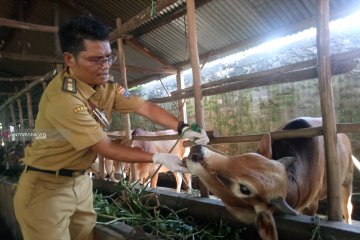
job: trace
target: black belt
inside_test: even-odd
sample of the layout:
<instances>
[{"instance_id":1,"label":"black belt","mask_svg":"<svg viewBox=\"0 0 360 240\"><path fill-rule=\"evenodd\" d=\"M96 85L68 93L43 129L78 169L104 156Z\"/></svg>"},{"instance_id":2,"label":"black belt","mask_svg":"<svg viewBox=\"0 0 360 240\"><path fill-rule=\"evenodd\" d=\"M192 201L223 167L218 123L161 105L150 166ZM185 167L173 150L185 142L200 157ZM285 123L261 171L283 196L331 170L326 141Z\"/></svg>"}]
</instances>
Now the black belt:
<instances>
[{"instance_id":1,"label":"black belt","mask_svg":"<svg viewBox=\"0 0 360 240\"><path fill-rule=\"evenodd\" d=\"M45 173L53 175L65 176L70 177L76 177L82 175L83 175L88 171L84 170L77 170L61 169L57 171L47 170L40 169L30 166L26 166L25 168L26 170L24 171L33 171Z\"/></svg>"}]
</instances>

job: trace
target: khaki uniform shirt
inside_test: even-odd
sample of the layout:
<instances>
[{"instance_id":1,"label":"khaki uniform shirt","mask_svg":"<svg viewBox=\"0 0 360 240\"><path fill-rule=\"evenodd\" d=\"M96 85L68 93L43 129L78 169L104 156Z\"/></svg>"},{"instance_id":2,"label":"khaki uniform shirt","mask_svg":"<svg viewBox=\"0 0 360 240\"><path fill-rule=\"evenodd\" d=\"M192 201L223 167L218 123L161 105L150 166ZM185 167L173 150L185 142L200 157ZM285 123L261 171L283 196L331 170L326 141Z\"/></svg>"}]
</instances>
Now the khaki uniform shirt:
<instances>
[{"instance_id":1,"label":"khaki uniform shirt","mask_svg":"<svg viewBox=\"0 0 360 240\"><path fill-rule=\"evenodd\" d=\"M48 85L40 100L38 113L35 124L35 138L31 144L25 149L25 156L22 160L24 164L32 166L37 168L49 170L70 169L88 169L98 155L92 151L90 147L104 138L106 134L104 133L103 128L95 119L88 101L90 101L100 110L104 112L109 121L111 118L111 111L118 111L124 113L128 113L136 111L144 103L143 99L133 95L126 96L128 92L123 93L123 88L115 83L108 83L104 85L98 86L95 89L65 72L58 74ZM44 139L36 139L37 135Z\"/></svg>"}]
</instances>

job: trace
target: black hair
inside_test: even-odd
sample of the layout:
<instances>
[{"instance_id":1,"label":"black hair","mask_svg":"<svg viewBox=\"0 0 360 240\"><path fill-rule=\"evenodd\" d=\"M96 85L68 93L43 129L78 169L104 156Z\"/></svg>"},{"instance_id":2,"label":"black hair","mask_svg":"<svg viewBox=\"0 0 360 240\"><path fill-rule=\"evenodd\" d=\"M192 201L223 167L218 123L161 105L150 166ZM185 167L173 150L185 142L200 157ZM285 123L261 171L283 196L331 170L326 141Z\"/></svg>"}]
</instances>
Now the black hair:
<instances>
[{"instance_id":1,"label":"black hair","mask_svg":"<svg viewBox=\"0 0 360 240\"><path fill-rule=\"evenodd\" d=\"M104 41L108 40L109 33L109 29L103 22L96 18L91 16L83 15L76 17L65 23L60 26L59 31L59 37L61 49L63 53L66 52L72 53L76 56L77 54L85 49L83 44L85 39L91 40L95 40Z\"/></svg>"}]
</instances>

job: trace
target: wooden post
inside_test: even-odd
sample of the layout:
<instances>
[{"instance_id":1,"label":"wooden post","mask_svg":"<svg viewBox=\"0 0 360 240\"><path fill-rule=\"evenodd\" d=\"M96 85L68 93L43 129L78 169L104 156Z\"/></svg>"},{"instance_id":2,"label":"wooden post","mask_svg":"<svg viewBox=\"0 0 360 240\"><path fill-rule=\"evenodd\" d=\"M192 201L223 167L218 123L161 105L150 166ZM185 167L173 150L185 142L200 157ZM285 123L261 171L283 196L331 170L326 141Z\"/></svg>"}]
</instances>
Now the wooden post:
<instances>
[{"instance_id":1,"label":"wooden post","mask_svg":"<svg viewBox=\"0 0 360 240\"><path fill-rule=\"evenodd\" d=\"M179 111L178 116L179 116L179 120L183 120L181 121L187 122L187 118L186 103L186 99L182 100L178 100L178 107ZM177 85L177 90L179 91L185 88L185 84L184 82L183 71L178 69L176 77Z\"/></svg>"},{"instance_id":2,"label":"wooden post","mask_svg":"<svg viewBox=\"0 0 360 240\"><path fill-rule=\"evenodd\" d=\"M2 110L2 134L9 131L9 114L8 107L4 107ZM2 136L3 142L6 143L9 141L9 138L3 137L3 134Z\"/></svg>"},{"instance_id":3,"label":"wooden post","mask_svg":"<svg viewBox=\"0 0 360 240\"><path fill-rule=\"evenodd\" d=\"M20 35L21 41L20 39L21 45L21 52L22 54L26 54L27 52L27 31L23 29L22 31L21 29L21 37ZM18 9L18 19L22 21L24 21L24 0L17 0L17 4L16 5Z\"/></svg>"},{"instance_id":4,"label":"wooden post","mask_svg":"<svg viewBox=\"0 0 360 240\"><path fill-rule=\"evenodd\" d=\"M15 110L13 102L12 101L9 105L11 120L11 124L13 127L15 132L16 131L17 131L15 112ZM15 142L19 141L18 140L18 136L17 138L15 134Z\"/></svg>"},{"instance_id":5,"label":"wooden post","mask_svg":"<svg viewBox=\"0 0 360 240\"><path fill-rule=\"evenodd\" d=\"M32 101L30 92L28 92L30 91L26 92L27 105L28 121L28 127L31 129L35 128L34 127L34 121L33 114Z\"/></svg>"},{"instance_id":6,"label":"wooden post","mask_svg":"<svg viewBox=\"0 0 360 240\"><path fill-rule=\"evenodd\" d=\"M22 106L20 97L16 99L17 103L18 111L19 120L20 124L20 130L24 130L24 122L23 117ZM25 142L25 137L20 137L22 142L26 143ZM17 93L18 93L18 89L16 86L15 91Z\"/></svg>"},{"instance_id":7,"label":"wooden post","mask_svg":"<svg viewBox=\"0 0 360 240\"><path fill-rule=\"evenodd\" d=\"M331 81L331 72L329 52L329 0L317 0L318 5L317 10L317 41L318 63L318 77L319 87L324 133L324 140L326 164L327 186L328 216L329 220L338 221L342 221L341 198L341 191L340 168L339 158L337 150L336 121L335 109L333 99L333 93Z\"/></svg>"},{"instance_id":8,"label":"wooden post","mask_svg":"<svg viewBox=\"0 0 360 240\"><path fill-rule=\"evenodd\" d=\"M15 110L13 102L12 101L9 105L10 112L11 116L11 121L12 125L16 130L16 123Z\"/></svg>"},{"instance_id":9,"label":"wooden post","mask_svg":"<svg viewBox=\"0 0 360 240\"><path fill-rule=\"evenodd\" d=\"M117 38L118 54L119 58L120 76L120 84L126 89L128 88L126 71L125 58L125 51L122 37ZM125 135L127 140L130 141L131 137L130 135L131 125L130 118L129 114L125 114L125 121L124 119L125 127ZM121 32L121 18L117 18L116 21L117 30Z\"/></svg>"},{"instance_id":10,"label":"wooden post","mask_svg":"<svg viewBox=\"0 0 360 240\"><path fill-rule=\"evenodd\" d=\"M102 180L104 180L105 176L105 168L104 161L104 157L100 155L98 155L99 165L99 178Z\"/></svg>"},{"instance_id":11,"label":"wooden post","mask_svg":"<svg viewBox=\"0 0 360 240\"><path fill-rule=\"evenodd\" d=\"M54 2L53 5L53 22L54 26L58 27L59 23L59 15L58 6L58 2ZM54 33L54 40L55 50L55 54L57 57L61 57L61 49L58 34L58 32ZM63 64L57 62L56 67L58 73L62 71L63 69ZM46 86L45 84L45 88L43 84L43 86L44 91Z\"/></svg>"},{"instance_id":12,"label":"wooden post","mask_svg":"<svg viewBox=\"0 0 360 240\"><path fill-rule=\"evenodd\" d=\"M196 122L201 128L205 128L204 115L202 103L201 80L200 68L200 64L198 50L197 45L196 22L195 8L195 4L194 0L187 0L186 3L187 12L188 32L189 36L188 37L190 53L190 57L192 69L193 79L193 86L194 90L195 104ZM209 197L209 191L201 182L200 187L200 193L202 197Z\"/></svg>"}]
</instances>

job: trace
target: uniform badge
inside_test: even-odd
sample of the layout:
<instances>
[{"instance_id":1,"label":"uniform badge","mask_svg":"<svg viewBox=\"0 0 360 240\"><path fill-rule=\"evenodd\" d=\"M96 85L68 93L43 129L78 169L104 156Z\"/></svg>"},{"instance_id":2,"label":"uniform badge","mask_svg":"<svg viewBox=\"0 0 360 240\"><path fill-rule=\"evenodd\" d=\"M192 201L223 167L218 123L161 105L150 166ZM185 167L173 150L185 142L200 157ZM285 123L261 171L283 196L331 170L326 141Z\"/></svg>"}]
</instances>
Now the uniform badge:
<instances>
[{"instance_id":1,"label":"uniform badge","mask_svg":"<svg viewBox=\"0 0 360 240\"><path fill-rule=\"evenodd\" d=\"M88 111L88 108L86 106L82 105L80 106L79 106L73 109L75 113L86 111Z\"/></svg>"},{"instance_id":2,"label":"uniform badge","mask_svg":"<svg viewBox=\"0 0 360 240\"><path fill-rule=\"evenodd\" d=\"M126 97L130 97L131 95L131 93L123 87L119 85L118 84L117 89L118 93Z\"/></svg>"},{"instance_id":3,"label":"uniform badge","mask_svg":"<svg viewBox=\"0 0 360 240\"><path fill-rule=\"evenodd\" d=\"M68 77L65 77L63 80L62 90L65 92L74 93L78 92L77 91L76 86L76 80Z\"/></svg>"}]
</instances>

